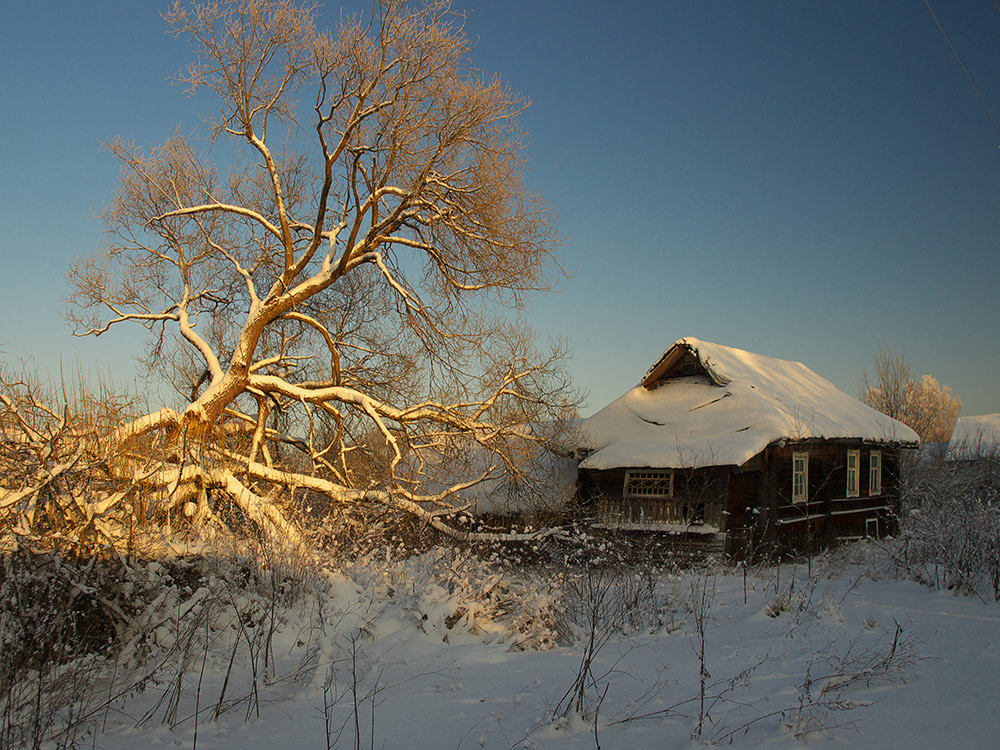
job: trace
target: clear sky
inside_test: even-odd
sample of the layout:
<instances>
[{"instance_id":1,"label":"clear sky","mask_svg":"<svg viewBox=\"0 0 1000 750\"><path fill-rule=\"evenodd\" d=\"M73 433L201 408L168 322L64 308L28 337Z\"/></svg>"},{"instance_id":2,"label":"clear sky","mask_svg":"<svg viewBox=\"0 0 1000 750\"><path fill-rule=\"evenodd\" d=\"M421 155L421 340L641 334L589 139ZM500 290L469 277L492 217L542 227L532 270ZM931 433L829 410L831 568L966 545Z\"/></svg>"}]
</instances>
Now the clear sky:
<instances>
[{"instance_id":1,"label":"clear sky","mask_svg":"<svg viewBox=\"0 0 1000 750\"><path fill-rule=\"evenodd\" d=\"M1000 411L1000 138L921 0L590 2L583 0L455 1L469 12L467 31L477 44L473 60L534 100L523 120L531 135L530 187L544 194L557 211L564 267L572 274L559 293L536 299L532 319L539 332L568 340L577 384L589 393L586 415L628 390L671 342L687 335L805 363L851 394L881 341L905 353L917 374L931 373L963 399L965 415ZM188 43L166 36L159 13L167 4L145 0L20 0L6 4L0 39L0 261L0 359L58 373L59 363L112 373L117 383L130 384L139 333L116 329L99 339L73 339L62 317L70 260L100 247L101 231L95 216L116 190L117 166L99 143L120 134L142 144L161 141L178 126L192 132L214 105L208 97L188 98L167 80L190 59ZM933 8L995 118L1000 116L1000 11L993 0L931 0ZM322 13L333 21L342 7L334 1ZM370 9L370 3L351 1L347 10Z\"/></svg>"}]
</instances>

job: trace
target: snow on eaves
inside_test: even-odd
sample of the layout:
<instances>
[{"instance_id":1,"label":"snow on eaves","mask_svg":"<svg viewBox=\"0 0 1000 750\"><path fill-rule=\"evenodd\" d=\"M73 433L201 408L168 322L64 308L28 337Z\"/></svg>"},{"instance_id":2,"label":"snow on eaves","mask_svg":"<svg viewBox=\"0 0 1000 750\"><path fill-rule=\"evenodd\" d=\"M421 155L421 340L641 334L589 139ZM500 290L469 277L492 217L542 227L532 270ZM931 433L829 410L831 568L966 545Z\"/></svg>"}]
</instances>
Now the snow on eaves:
<instances>
[{"instance_id":1,"label":"snow on eaves","mask_svg":"<svg viewBox=\"0 0 1000 750\"><path fill-rule=\"evenodd\" d=\"M949 442L945 460L973 460L979 458L993 458L1000 457L1000 413L986 415L962 417L958 419Z\"/></svg>"},{"instance_id":2,"label":"snow on eaves","mask_svg":"<svg viewBox=\"0 0 1000 750\"><path fill-rule=\"evenodd\" d=\"M623 467L692 468L717 465L742 465L772 442L782 440L852 438L875 442L898 442L915 445L920 441L913 430L865 405L845 393L801 363L761 355L688 337L677 341L672 347L689 346L712 379L700 375L673 379L650 391L640 384L581 423L581 446L589 454L579 465L587 470Z\"/></svg>"}]
</instances>

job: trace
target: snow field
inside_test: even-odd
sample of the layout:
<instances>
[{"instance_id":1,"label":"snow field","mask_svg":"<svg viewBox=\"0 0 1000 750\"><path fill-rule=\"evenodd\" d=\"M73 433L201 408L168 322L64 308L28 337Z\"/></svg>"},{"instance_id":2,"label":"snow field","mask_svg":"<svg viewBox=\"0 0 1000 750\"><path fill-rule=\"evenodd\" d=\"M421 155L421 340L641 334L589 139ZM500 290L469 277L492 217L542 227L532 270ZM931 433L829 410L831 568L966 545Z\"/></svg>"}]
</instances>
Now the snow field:
<instances>
[{"instance_id":1,"label":"snow field","mask_svg":"<svg viewBox=\"0 0 1000 750\"><path fill-rule=\"evenodd\" d=\"M277 747L494 748L678 748L691 746L701 715L701 741L760 747L815 745L825 747L993 747L1000 724L1000 695L994 690L1000 615L996 605L886 577L887 566L871 561L870 550L850 562L843 551L795 566L667 571L514 567L439 548L401 562L370 561L322 572L276 609L276 625L270 626L271 608L259 585L245 588L230 607L259 621L241 631L221 606L209 640L194 638L179 675L180 651L142 691L131 691L108 708L90 745L107 749L146 746L256 749ZM566 710L565 697L580 675L592 634L597 644L583 682L582 710ZM217 598L195 591L182 605L191 616ZM269 648L247 631L272 631ZM227 696L217 720L214 716L224 684ZM170 624L162 624L157 636L169 641ZM235 639L243 644L229 670Z\"/></svg>"}]
</instances>

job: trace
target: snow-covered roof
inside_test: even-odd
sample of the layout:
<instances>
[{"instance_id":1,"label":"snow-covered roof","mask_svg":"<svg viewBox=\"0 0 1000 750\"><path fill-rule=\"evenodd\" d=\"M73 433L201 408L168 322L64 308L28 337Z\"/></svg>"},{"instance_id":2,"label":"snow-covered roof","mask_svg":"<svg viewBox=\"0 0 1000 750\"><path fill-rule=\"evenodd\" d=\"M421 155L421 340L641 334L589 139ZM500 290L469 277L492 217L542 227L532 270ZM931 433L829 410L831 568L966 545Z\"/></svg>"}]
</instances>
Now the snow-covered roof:
<instances>
[{"instance_id":1,"label":"snow-covered roof","mask_svg":"<svg viewBox=\"0 0 1000 750\"><path fill-rule=\"evenodd\" d=\"M601 469L624 467L694 468L717 465L742 465L772 442L784 439L846 438L917 445L919 438L912 429L851 397L801 363L769 357L688 337L678 340L652 366L639 385L581 423L581 447L590 452L580 468ZM680 366L685 361L697 364L693 369Z\"/></svg>"},{"instance_id":2,"label":"snow-covered roof","mask_svg":"<svg viewBox=\"0 0 1000 750\"><path fill-rule=\"evenodd\" d=\"M1000 457L1000 413L986 415L962 417L958 419L948 445L946 460L971 460L983 457L995 458Z\"/></svg>"}]
</instances>

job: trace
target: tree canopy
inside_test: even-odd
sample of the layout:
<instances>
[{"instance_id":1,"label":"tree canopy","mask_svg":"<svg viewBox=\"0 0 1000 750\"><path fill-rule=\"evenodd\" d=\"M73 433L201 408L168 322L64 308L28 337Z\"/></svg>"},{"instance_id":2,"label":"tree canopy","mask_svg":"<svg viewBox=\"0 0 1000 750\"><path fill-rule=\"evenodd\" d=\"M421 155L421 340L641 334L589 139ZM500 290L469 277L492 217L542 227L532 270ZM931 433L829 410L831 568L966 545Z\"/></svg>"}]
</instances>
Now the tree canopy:
<instances>
[{"instance_id":1,"label":"tree canopy","mask_svg":"<svg viewBox=\"0 0 1000 750\"><path fill-rule=\"evenodd\" d=\"M961 399L951 395L951 389L938 383L933 376L925 374L919 380L915 377L902 352L896 354L887 346L876 353L874 371L871 376L867 371L862 374L860 392L860 397L863 402L883 413L900 421L913 429L923 442L947 442L950 438L962 405Z\"/></svg>"},{"instance_id":2,"label":"tree canopy","mask_svg":"<svg viewBox=\"0 0 1000 750\"><path fill-rule=\"evenodd\" d=\"M339 506L375 501L416 514L441 530L461 536L446 520L476 483L503 481L525 493L544 492L545 480L531 467L553 421L572 413L575 402L558 344L539 349L520 312L531 292L550 289L561 273L553 253L558 244L551 209L525 186L526 140L518 118L528 103L502 82L473 67L462 18L445 0L379 2L372 17L345 17L334 31L317 29L315 5L283 0L176 4L164 15L170 33L193 42L195 59L179 76L193 94L208 92L218 105L206 142L178 132L147 150L120 138L107 145L121 164L121 185L104 216L107 247L73 264L70 317L80 335L98 335L125 323L148 328L147 366L170 381L184 401L144 415L115 430L114 449L129 457L120 470L163 492L165 506L186 508L202 523L217 522L217 497L227 497L261 526L294 535L287 509L296 491L320 494Z\"/></svg>"}]
</instances>

